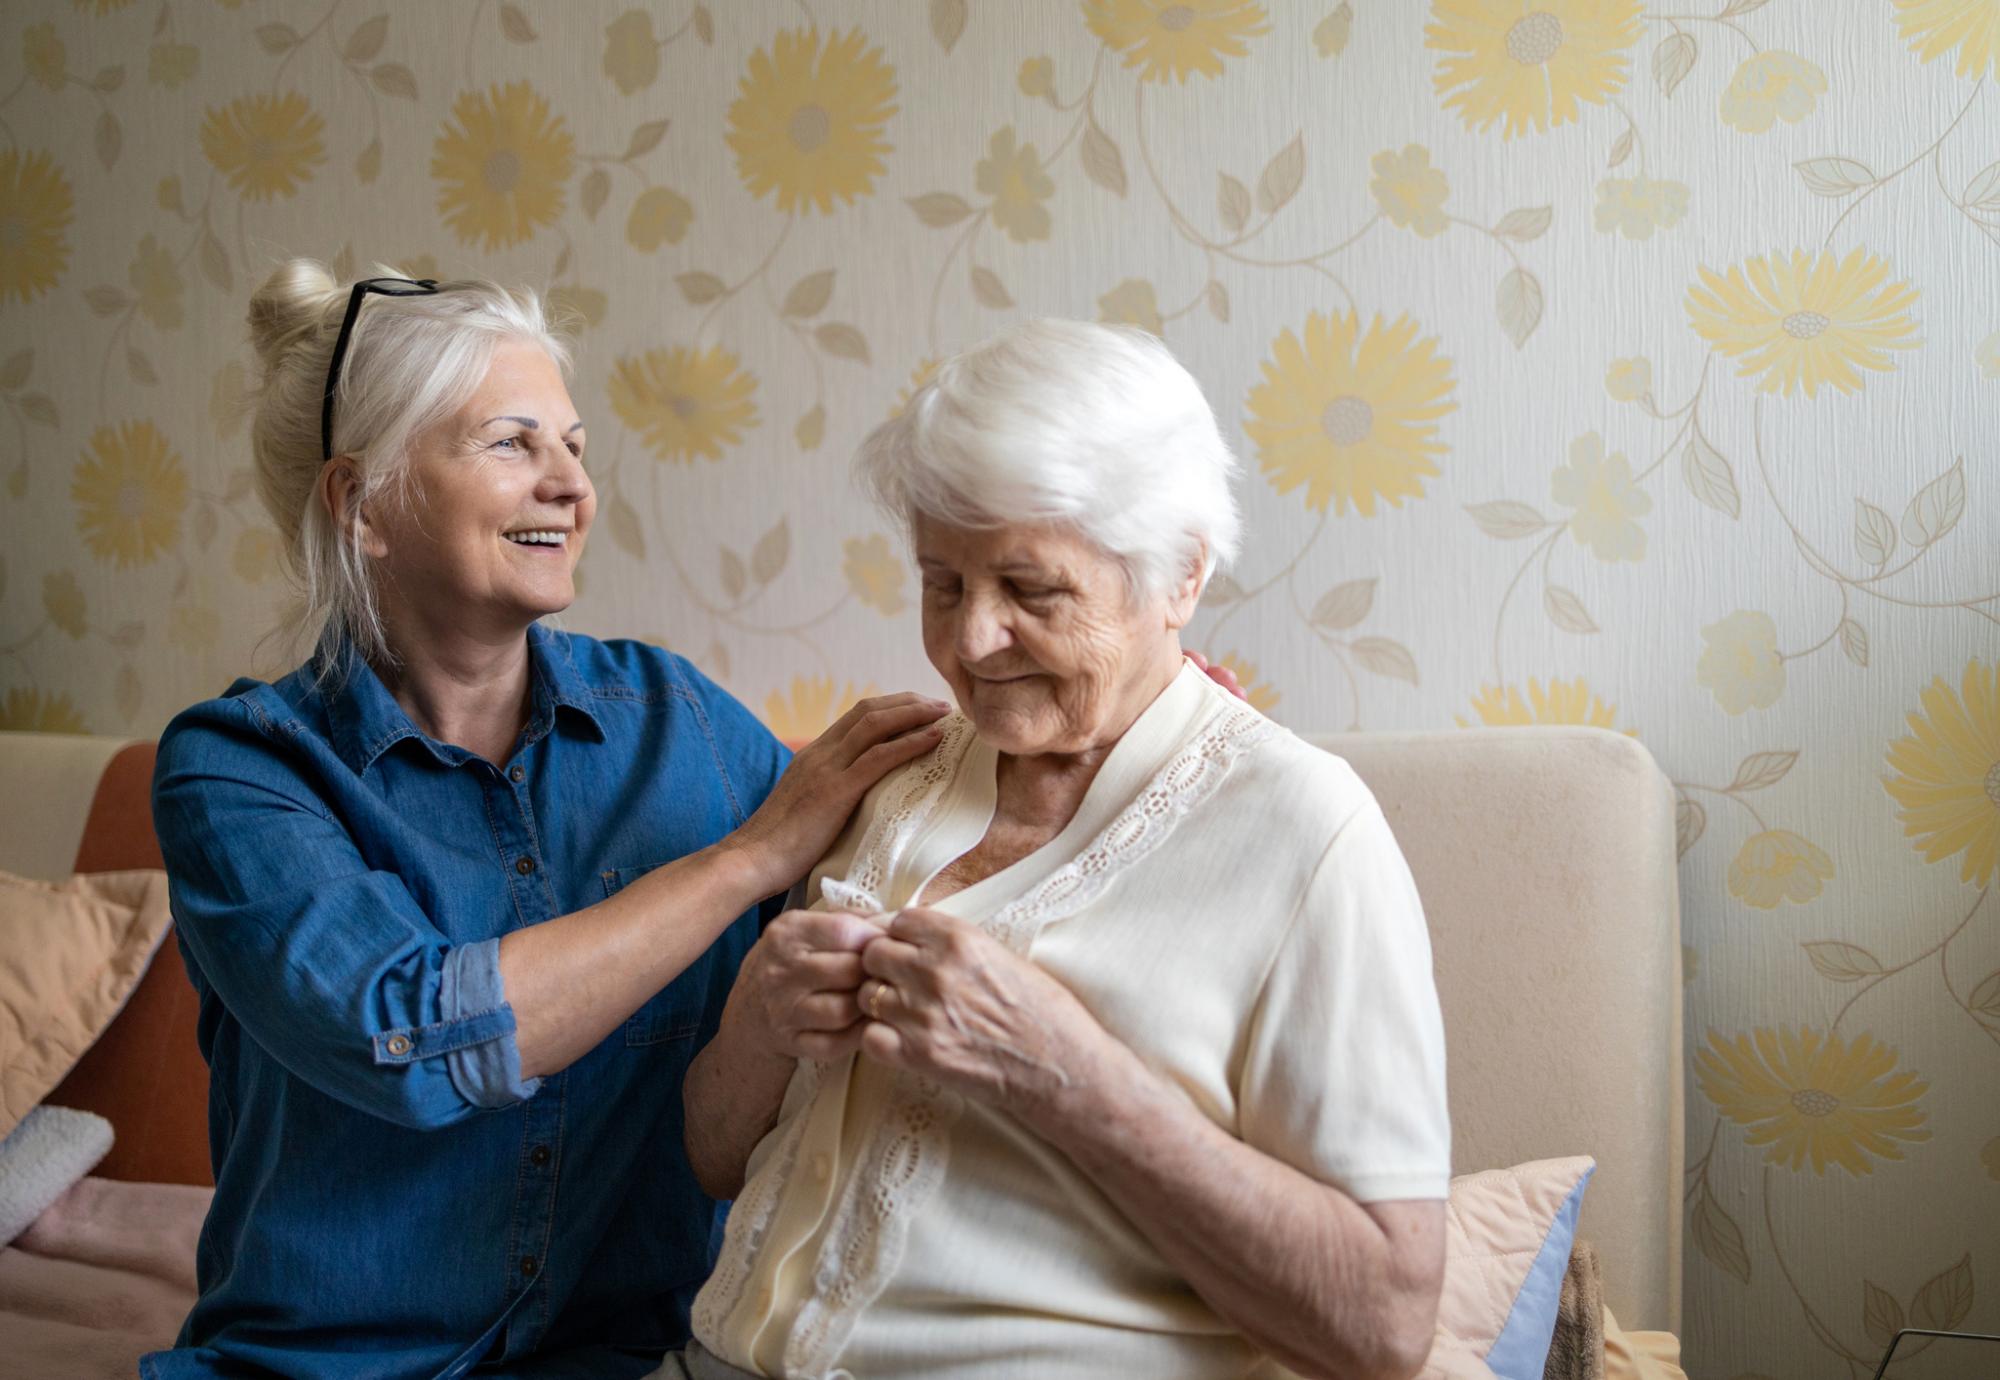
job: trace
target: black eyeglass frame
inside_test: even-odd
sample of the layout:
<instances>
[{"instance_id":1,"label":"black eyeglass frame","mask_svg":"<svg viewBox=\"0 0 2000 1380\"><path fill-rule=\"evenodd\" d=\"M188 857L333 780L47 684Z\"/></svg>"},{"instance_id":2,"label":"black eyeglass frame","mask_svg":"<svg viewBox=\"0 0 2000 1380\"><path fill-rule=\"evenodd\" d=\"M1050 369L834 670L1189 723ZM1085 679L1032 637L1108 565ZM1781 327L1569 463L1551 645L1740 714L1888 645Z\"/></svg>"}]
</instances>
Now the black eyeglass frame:
<instances>
[{"instance_id":1,"label":"black eyeglass frame","mask_svg":"<svg viewBox=\"0 0 2000 1380\"><path fill-rule=\"evenodd\" d=\"M324 393L321 424L323 461L333 458L332 435L335 398L342 367L363 301L367 295L402 296L430 295L442 291L434 279L372 278L357 281L352 287L343 319L329 363Z\"/></svg>"}]
</instances>

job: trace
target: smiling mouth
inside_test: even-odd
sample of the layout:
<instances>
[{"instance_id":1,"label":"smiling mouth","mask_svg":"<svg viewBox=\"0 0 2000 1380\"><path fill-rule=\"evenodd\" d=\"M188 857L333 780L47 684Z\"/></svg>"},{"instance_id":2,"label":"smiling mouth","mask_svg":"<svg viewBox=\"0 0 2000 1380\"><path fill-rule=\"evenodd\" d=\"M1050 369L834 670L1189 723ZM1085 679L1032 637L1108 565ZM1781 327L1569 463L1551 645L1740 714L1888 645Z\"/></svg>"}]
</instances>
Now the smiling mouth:
<instances>
[{"instance_id":1,"label":"smiling mouth","mask_svg":"<svg viewBox=\"0 0 2000 1380\"><path fill-rule=\"evenodd\" d=\"M501 535L512 544L533 549L544 549L559 552L565 550L569 533L561 529L531 529L515 532L506 532Z\"/></svg>"}]
</instances>

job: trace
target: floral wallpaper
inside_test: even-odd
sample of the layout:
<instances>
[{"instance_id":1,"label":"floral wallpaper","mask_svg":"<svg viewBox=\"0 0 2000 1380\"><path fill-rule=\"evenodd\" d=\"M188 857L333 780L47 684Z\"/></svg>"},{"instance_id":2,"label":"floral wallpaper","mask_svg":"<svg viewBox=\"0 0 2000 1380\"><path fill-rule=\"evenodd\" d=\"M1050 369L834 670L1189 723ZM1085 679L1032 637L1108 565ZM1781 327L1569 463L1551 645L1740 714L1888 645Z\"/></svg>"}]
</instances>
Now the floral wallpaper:
<instances>
[{"instance_id":1,"label":"floral wallpaper","mask_svg":"<svg viewBox=\"0 0 2000 1380\"><path fill-rule=\"evenodd\" d=\"M603 509L569 627L657 639L692 656L788 736L807 736L871 688L927 686L901 541L849 489L850 451L948 353L1025 314L1131 321L1163 335L1202 380L1245 461L1246 555L1209 593L1192 642L1231 662L1261 709L1302 730L1590 723L1637 735L1677 783L1685 907L1689 1085L1686 1354L1696 1377L1866 1376L1897 1326L2000 1328L2000 807L2000 4L1993 0L769 0L392 6L367 0L37 0L0 19L0 728L147 734L242 671L283 669L267 633L282 590L281 551L253 496L239 395L245 293L279 255L537 283L581 326L577 393ZM1919 1344L1895 1372L1945 1375Z\"/></svg>"}]
</instances>

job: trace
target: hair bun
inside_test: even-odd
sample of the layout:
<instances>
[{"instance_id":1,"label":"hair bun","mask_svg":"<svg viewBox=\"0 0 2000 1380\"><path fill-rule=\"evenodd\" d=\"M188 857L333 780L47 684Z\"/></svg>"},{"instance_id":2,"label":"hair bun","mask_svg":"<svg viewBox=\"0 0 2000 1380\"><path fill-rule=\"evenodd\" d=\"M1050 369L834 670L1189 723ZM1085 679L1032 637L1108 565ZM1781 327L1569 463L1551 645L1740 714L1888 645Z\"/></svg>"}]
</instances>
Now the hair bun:
<instances>
[{"instance_id":1,"label":"hair bun","mask_svg":"<svg viewBox=\"0 0 2000 1380\"><path fill-rule=\"evenodd\" d=\"M304 258L284 262L250 297L248 321L252 344L265 371L273 371L291 350L314 341L329 325L329 318L346 296L324 264Z\"/></svg>"}]
</instances>

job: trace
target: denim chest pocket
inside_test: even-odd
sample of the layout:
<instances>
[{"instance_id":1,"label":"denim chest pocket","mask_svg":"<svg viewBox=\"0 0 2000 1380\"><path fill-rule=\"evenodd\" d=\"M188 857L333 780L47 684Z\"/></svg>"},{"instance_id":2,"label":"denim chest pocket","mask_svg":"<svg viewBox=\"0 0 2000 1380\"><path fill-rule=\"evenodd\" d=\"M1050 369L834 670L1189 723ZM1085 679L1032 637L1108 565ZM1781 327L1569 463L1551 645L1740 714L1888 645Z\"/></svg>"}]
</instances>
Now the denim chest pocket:
<instances>
[{"instance_id":1,"label":"denim chest pocket","mask_svg":"<svg viewBox=\"0 0 2000 1380\"><path fill-rule=\"evenodd\" d=\"M703 983L699 977L708 960L704 956L635 1011L625 1024L625 1045L632 1047L690 1043L700 1030L703 1013ZM604 870L601 879L607 899L663 864Z\"/></svg>"}]
</instances>

